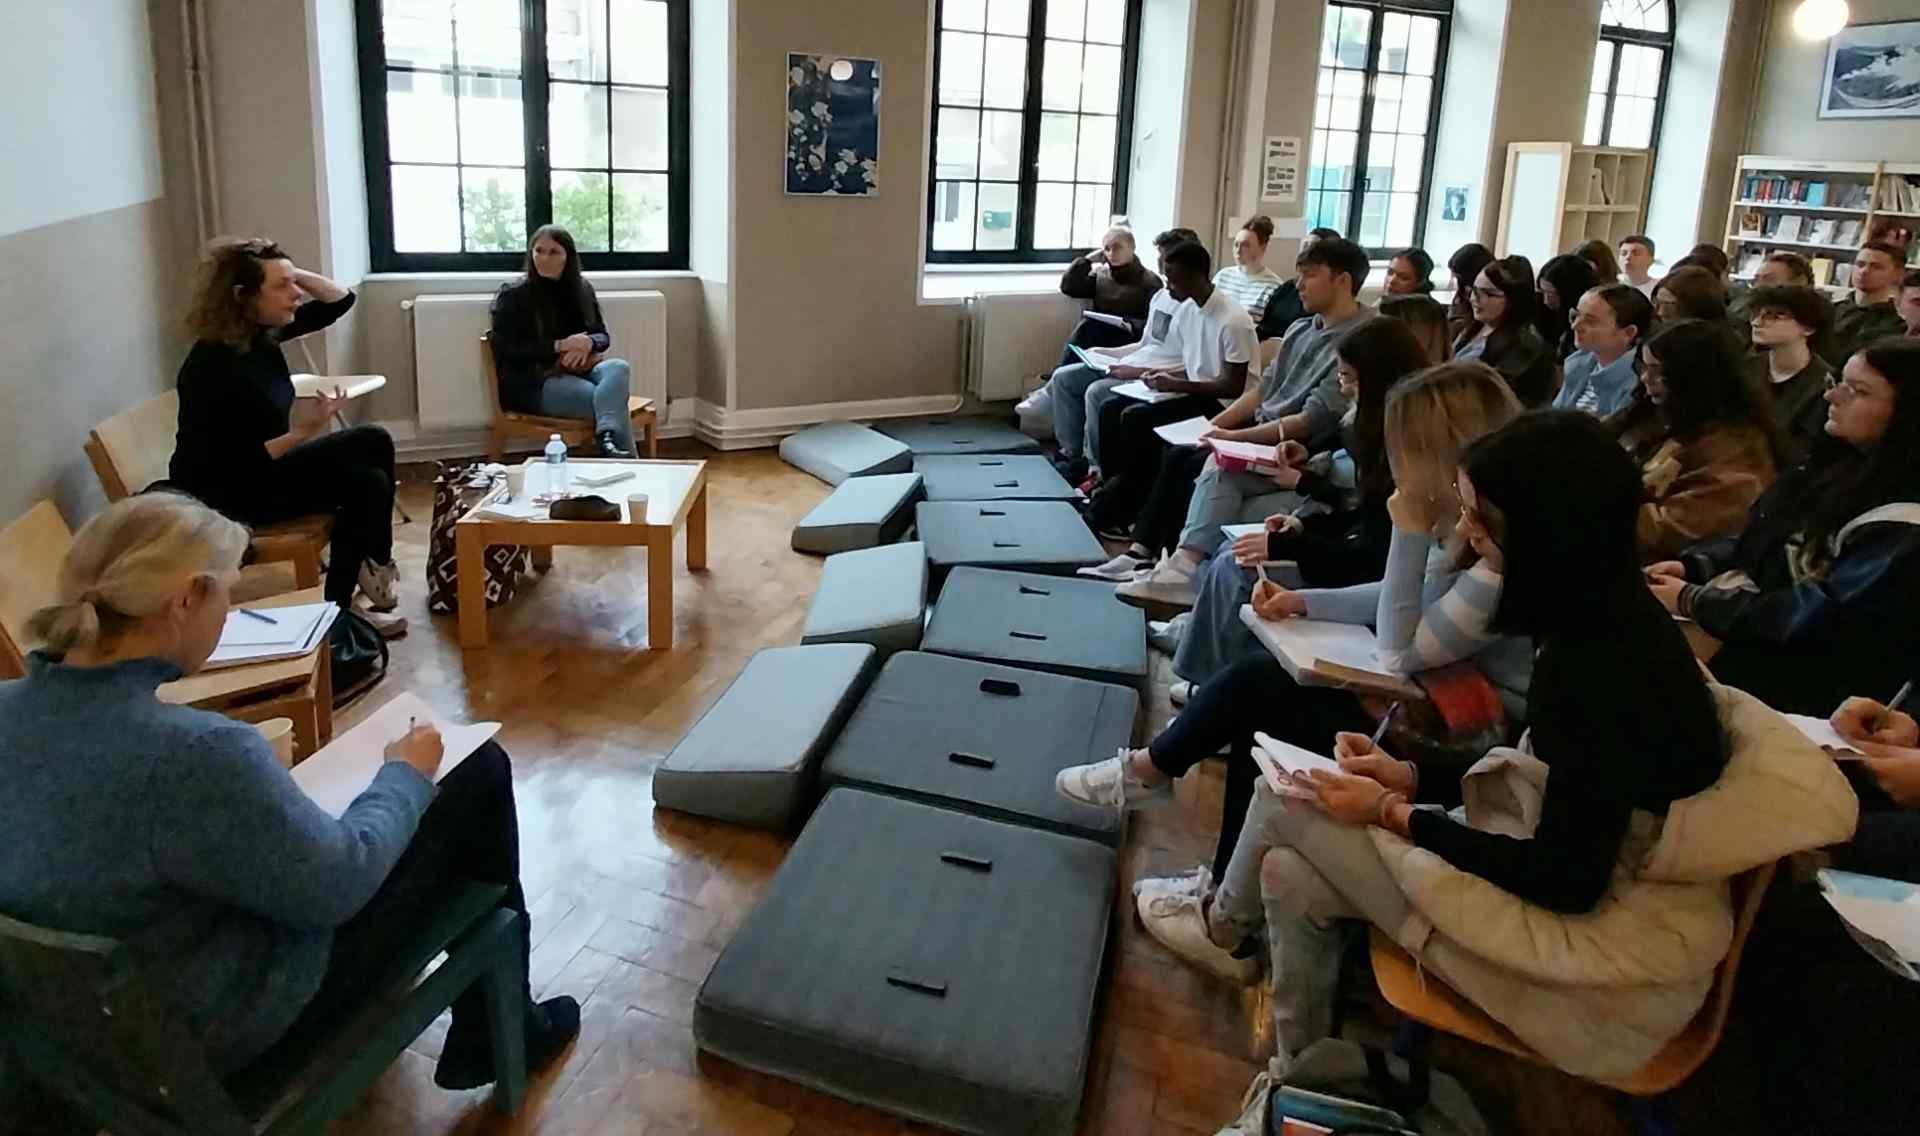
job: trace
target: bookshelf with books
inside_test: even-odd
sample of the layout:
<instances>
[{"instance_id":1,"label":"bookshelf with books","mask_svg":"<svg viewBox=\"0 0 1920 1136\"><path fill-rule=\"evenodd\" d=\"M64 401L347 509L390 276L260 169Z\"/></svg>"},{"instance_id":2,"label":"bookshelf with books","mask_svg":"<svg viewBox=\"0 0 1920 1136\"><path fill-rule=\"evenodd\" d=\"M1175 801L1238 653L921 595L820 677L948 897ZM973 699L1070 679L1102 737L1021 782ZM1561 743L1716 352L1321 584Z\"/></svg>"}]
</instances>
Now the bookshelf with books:
<instances>
[{"instance_id":1,"label":"bookshelf with books","mask_svg":"<svg viewBox=\"0 0 1920 1136\"><path fill-rule=\"evenodd\" d=\"M1920 164L1850 161L1830 161L1746 155L1738 162L1724 241L1737 280L1751 278L1767 254L1779 249L1807 256L1818 284L1834 295L1849 288L1853 255L1865 242L1882 239L1907 250L1910 265L1920 253L1914 234L1920 227Z\"/></svg>"}]
</instances>

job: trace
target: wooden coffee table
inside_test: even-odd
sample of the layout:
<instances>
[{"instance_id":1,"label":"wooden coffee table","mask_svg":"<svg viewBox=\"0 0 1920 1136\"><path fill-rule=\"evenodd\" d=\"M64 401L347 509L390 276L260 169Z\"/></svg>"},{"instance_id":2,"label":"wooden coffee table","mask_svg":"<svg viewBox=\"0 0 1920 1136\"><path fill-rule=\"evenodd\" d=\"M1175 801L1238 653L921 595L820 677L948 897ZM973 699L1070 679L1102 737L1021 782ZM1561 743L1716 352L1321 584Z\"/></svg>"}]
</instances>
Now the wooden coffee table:
<instances>
[{"instance_id":1,"label":"wooden coffee table","mask_svg":"<svg viewBox=\"0 0 1920 1136\"><path fill-rule=\"evenodd\" d=\"M707 562L707 485L705 461L569 459L574 475L632 470L634 478L599 488L580 488L578 492L597 494L622 506L621 521L557 521L541 518L501 519L476 515L480 509L498 500L502 490L488 495L455 524L460 644L466 648L484 647L489 639L484 593L484 549L490 545L513 544L531 547L535 567L550 567L554 545L599 546L645 546L648 551L648 609L649 649L669 649L673 641L672 548L674 532L685 527L687 568L703 570ZM638 493L648 497L644 516L633 516L627 500ZM528 479L536 483L542 471L539 459L528 460Z\"/></svg>"}]
</instances>

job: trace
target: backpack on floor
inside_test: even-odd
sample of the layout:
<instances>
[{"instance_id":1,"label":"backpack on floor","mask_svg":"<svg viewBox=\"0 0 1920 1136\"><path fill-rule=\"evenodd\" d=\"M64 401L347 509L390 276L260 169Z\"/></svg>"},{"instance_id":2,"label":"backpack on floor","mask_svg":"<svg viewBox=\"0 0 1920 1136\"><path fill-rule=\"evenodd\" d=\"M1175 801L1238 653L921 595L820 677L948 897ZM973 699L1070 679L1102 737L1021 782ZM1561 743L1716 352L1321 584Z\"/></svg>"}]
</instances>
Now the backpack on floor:
<instances>
[{"instance_id":1,"label":"backpack on floor","mask_svg":"<svg viewBox=\"0 0 1920 1136\"><path fill-rule=\"evenodd\" d=\"M471 486L476 466L467 463L441 462L434 483L434 499L426 570L429 611L440 615L458 611L458 579L455 523L489 492L493 485ZM520 576L531 570L530 551L520 545L490 545L483 550L482 563L486 578L483 592L488 609L510 601L515 595Z\"/></svg>"},{"instance_id":2,"label":"backpack on floor","mask_svg":"<svg viewBox=\"0 0 1920 1136\"><path fill-rule=\"evenodd\" d=\"M1433 1072L1422 1062L1409 1063L1373 1046L1365 1046L1337 1038L1327 1038L1310 1045L1293 1061L1283 1084L1273 1088L1269 1100L1268 1136L1284 1136L1320 1132L1374 1136L1488 1136L1488 1128L1464 1089L1451 1077Z\"/></svg>"},{"instance_id":3,"label":"backpack on floor","mask_svg":"<svg viewBox=\"0 0 1920 1136\"><path fill-rule=\"evenodd\" d=\"M371 689L386 675L390 660L388 644L371 622L349 607L339 613L329 633L329 646L334 709L343 708Z\"/></svg>"}]
</instances>

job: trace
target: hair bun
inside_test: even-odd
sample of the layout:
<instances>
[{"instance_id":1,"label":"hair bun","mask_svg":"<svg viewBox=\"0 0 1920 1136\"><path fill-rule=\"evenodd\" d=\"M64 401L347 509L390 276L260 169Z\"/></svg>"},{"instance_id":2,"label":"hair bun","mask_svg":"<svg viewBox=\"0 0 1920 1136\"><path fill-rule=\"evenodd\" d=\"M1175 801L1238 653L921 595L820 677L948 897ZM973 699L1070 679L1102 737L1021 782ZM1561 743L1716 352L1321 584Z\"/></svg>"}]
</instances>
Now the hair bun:
<instances>
[{"instance_id":1,"label":"hair bun","mask_svg":"<svg viewBox=\"0 0 1920 1136\"><path fill-rule=\"evenodd\" d=\"M87 594L71 602L50 606L37 611L28 621L27 628L29 635L53 655L64 655L75 647L88 645L99 639L100 619L95 600Z\"/></svg>"}]
</instances>

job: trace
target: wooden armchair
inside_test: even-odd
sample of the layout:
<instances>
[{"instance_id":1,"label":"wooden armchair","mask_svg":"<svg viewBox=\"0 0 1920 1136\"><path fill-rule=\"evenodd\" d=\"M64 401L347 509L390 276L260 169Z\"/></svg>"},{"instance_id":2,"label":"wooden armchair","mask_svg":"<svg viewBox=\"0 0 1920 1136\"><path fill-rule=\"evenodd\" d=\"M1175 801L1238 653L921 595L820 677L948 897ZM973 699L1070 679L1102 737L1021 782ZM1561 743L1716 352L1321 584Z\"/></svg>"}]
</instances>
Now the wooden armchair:
<instances>
[{"instance_id":1,"label":"wooden armchair","mask_svg":"<svg viewBox=\"0 0 1920 1136\"><path fill-rule=\"evenodd\" d=\"M503 461L508 441L516 436L543 440L557 433L570 448L587 445L593 441L594 430L592 421L527 414L505 410L500 402L498 373L489 333L480 336L481 379L491 416L491 432L488 453L489 461ZM645 458L657 458L657 415L652 398L629 396L628 407L634 434L643 439Z\"/></svg>"},{"instance_id":2,"label":"wooden armchair","mask_svg":"<svg viewBox=\"0 0 1920 1136\"><path fill-rule=\"evenodd\" d=\"M0 916L0 1002L10 1026L0 1037L0 1052L13 1056L24 1075L84 1114L90 1124L126 1136L239 1136L319 1133L346 1112L412 1041L474 981L485 984L494 1039L494 1107L509 1116L520 1111L525 1087L524 1037L520 1025L522 950L517 914L499 907L504 888L468 884L422 912L418 932L394 952L390 977L362 1010L309 1036L290 1036L255 1065L224 1081L212 1068L202 1046L118 943L108 938L58 932ZM416 983L415 977L444 949L447 960Z\"/></svg>"},{"instance_id":3,"label":"wooden armchair","mask_svg":"<svg viewBox=\"0 0 1920 1136\"><path fill-rule=\"evenodd\" d=\"M169 391L138 404L102 422L91 432L84 448L108 500L115 501L133 495L166 478L177 431L179 403L177 391ZM329 516L317 514L253 529L252 545L254 562L288 562L293 566L296 586L304 589L320 585L322 552L329 541L333 522Z\"/></svg>"}]
</instances>

